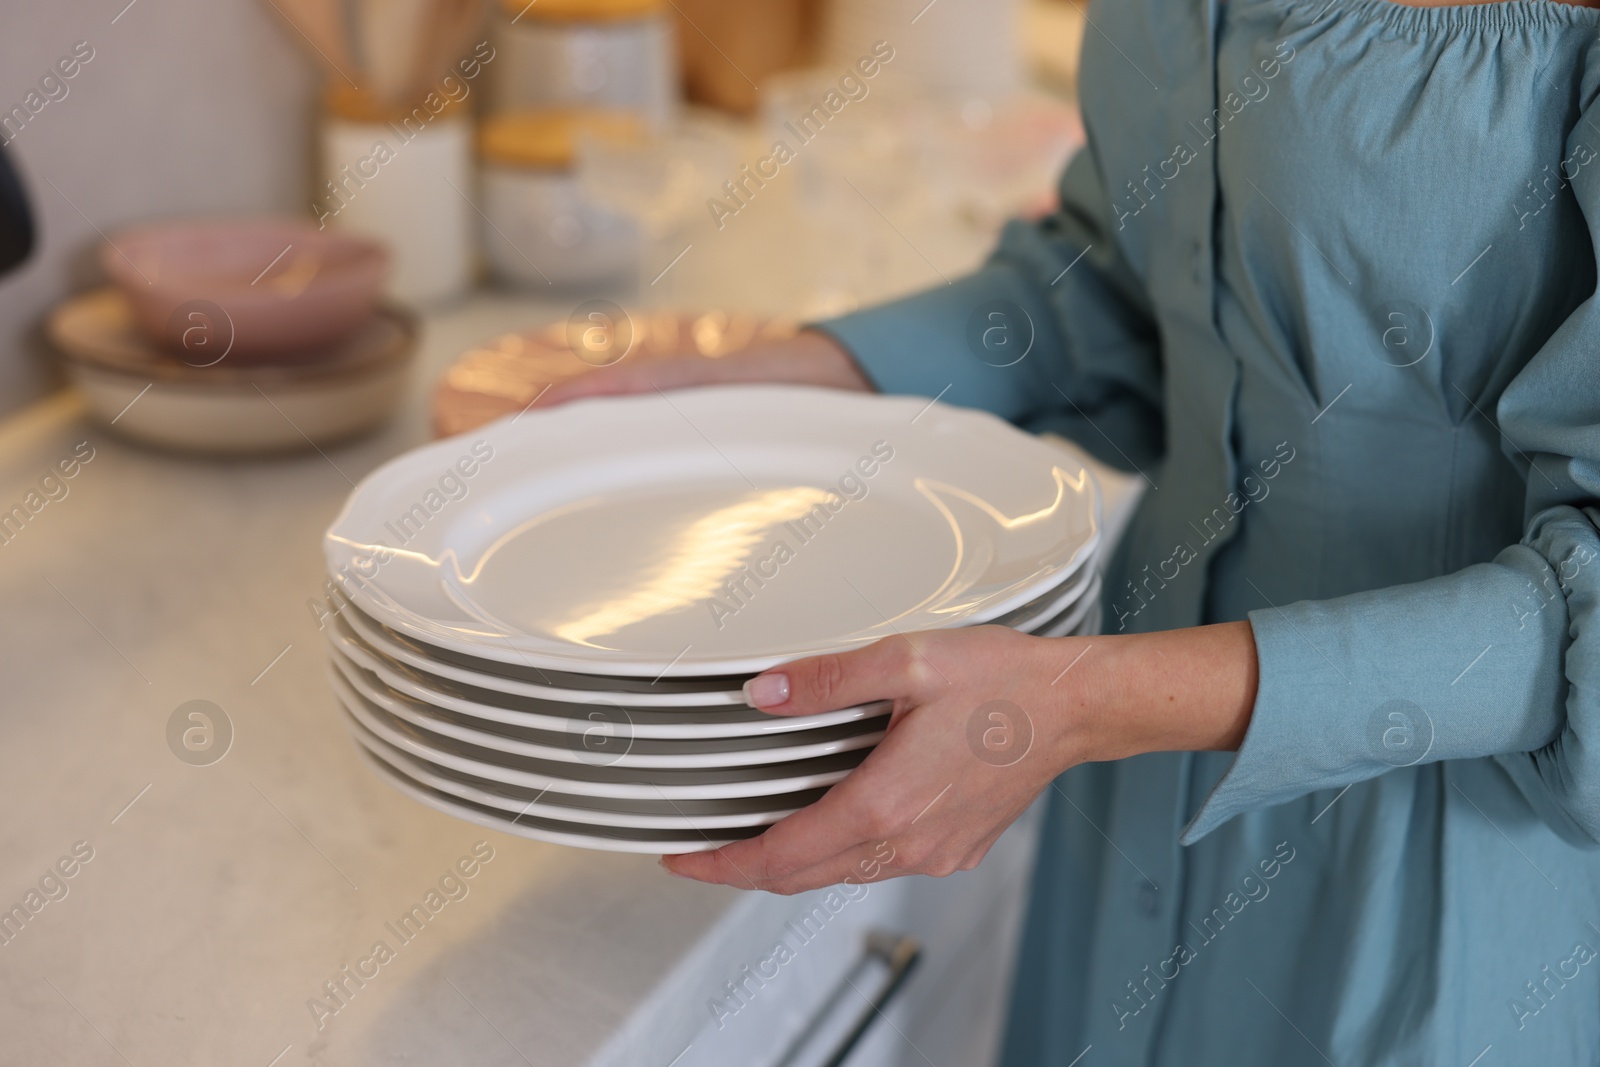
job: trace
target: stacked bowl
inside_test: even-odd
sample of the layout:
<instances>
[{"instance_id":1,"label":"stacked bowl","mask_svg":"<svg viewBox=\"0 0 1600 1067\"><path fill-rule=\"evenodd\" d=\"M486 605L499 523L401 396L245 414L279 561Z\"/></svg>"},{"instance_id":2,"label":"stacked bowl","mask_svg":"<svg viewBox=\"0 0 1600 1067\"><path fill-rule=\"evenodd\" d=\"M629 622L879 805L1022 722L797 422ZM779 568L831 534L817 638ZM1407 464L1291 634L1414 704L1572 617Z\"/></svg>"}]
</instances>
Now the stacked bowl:
<instances>
[{"instance_id":1,"label":"stacked bowl","mask_svg":"<svg viewBox=\"0 0 1600 1067\"><path fill-rule=\"evenodd\" d=\"M358 485L325 537L331 681L360 750L383 778L427 805L473 822L544 841L654 854L704 850L749 836L815 799L862 761L884 734L890 706L882 702L800 717L769 716L745 704L740 686L753 674L793 658L845 650L916 631L989 623L1051 637L1092 631L1098 622L1099 491L1079 458L987 415L924 401L789 387L730 386L588 401L511 417L402 455Z\"/></svg>"},{"instance_id":2,"label":"stacked bowl","mask_svg":"<svg viewBox=\"0 0 1600 1067\"><path fill-rule=\"evenodd\" d=\"M381 299L391 257L383 244L289 219L209 219L149 224L116 233L102 246L101 263L113 285L74 296L51 311L45 329L94 416L123 436L168 448L239 455L318 446L360 434L385 420L402 398L418 332L414 315Z\"/></svg>"}]
</instances>

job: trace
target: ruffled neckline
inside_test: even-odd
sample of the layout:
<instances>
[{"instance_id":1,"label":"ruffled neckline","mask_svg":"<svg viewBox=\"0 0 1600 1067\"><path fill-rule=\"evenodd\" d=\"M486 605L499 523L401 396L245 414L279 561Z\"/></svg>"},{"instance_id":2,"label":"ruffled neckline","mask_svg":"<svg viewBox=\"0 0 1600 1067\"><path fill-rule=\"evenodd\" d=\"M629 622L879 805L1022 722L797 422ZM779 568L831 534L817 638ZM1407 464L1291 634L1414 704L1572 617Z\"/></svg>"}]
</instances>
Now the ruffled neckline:
<instances>
[{"instance_id":1,"label":"ruffled neckline","mask_svg":"<svg viewBox=\"0 0 1600 1067\"><path fill-rule=\"evenodd\" d=\"M1591 32L1600 26L1600 9L1546 0L1495 0L1489 3L1428 7L1405 5L1388 0L1263 0L1281 9L1307 15L1312 22L1331 10L1410 33L1478 31L1492 33L1513 29L1580 29Z\"/></svg>"}]
</instances>

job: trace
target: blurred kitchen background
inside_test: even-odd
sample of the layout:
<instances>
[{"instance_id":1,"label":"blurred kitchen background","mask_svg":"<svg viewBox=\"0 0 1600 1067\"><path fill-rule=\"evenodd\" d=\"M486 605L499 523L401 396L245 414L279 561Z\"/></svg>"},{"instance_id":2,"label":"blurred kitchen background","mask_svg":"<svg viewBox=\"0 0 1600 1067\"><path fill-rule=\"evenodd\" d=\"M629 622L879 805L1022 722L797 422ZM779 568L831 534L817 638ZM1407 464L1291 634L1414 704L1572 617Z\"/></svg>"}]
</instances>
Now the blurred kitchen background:
<instances>
[{"instance_id":1,"label":"blurred kitchen background","mask_svg":"<svg viewBox=\"0 0 1600 1067\"><path fill-rule=\"evenodd\" d=\"M0 41L0 137L35 213L37 244L27 264L0 283L0 411L14 410L62 385L62 374L42 322L66 296L106 284L105 259L138 260L105 245L133 224L275 215L373 236L390 246L388 294L425 312L447 313L474 291L526 312L529 328L598 296L632 307L725 308L800 318L839 311L955 276L980 259L1006 215L1045 209L1054 174L1080 138L1072 97L1082 9L1071 0L488 0L111 0L87 4L14 6ZM393 148L393 159L370 158L380 139ZM781 139L794 158L772 158ZM435 117L423 101L448 103Z\"/></svg>"},{"instance_id":2,"label":"blurred kitchen background","mask_svg":"<svg viewBox=\"0 0 1600 1067\"><path fill-rule=\"evenodd\" d=\"M0 1063L517 1063L699 1067L774 1062L792 1040L818 1063L860 1012L838 994L857 959L906 975L900 953L861 952L879 927L915 935L925 958L850 1064L982 1066L997 1048L1035 827L1022 819L976 872L879 886L735 1026L704 1011L816 898L743 894L668 877L648 858L574 849L487 832L498 848L491 875L333 1025L314 1007L390 919L472 850L478 831L413 803L363 769L328 689L322 535L359 479L409 449L526 407L549 382L599 364L690 348L715 358L756 337L958 276L982 259L1007 216L1048 211L1060 165L1083 140L1073 91L1083 16L1078 0L93 0L9 6L0 38L0 142L17 182L1 180L0 343L0 597L13 621L0 648L0 780L11 819L0 822L0 908L0 952Z\"/></svg>"}]
</instances>

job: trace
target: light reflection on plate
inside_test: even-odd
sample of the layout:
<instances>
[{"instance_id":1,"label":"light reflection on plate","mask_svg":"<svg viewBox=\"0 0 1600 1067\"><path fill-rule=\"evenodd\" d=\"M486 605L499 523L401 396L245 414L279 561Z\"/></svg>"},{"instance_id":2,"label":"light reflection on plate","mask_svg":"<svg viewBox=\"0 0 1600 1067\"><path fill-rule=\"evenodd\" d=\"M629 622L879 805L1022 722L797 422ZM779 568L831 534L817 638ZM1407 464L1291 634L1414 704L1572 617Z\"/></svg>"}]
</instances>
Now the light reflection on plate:
<instances>
[{"instance_id":1,"label":"light reflection on plate","mask_svg":"<svg viewBox=\"0 0 1600 1067\"><path fill-rule=\"evenodd\" d=\"M918 400L789 387L740 386L581 402L500 422L402 456L363 480L324 541L330 572L350 574L353 563L386 545L393 553L346 584L358 606L387 627L431 645L488 660L556 670L649 678L752 673L789 658L851 648L897 633L981 622L1004 616L1072 578L1098 545L1098 494L1087 471L1060 450L987 415ZM446 502L398 544L393 516L408 515L468 448L491 451L460 499Z\"/></svg>"}]
</instances>

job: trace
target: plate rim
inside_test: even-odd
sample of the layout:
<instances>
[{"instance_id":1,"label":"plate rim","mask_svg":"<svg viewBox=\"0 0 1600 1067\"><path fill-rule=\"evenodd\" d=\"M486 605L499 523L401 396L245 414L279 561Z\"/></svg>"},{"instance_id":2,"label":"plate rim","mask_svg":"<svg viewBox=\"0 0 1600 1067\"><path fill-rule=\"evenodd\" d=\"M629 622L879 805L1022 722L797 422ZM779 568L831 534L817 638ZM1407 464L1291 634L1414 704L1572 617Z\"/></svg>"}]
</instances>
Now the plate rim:
<instances>
[{"instance_id":1,"label":"plate rim","mask_svg":"<svg viewBox=\"0 0 1600 1067\"><path fill-rule=\"evenodd\" d=\"M555 793L623 800L634 799L721 799L775 795L831 786L853 771L856 765L837 770L804 775L732 782L666 785L594 782L563 778L489 764L439 751L413 739L405 739L409 742L391 742L403 750L420 749L419 755L431 762L452 767L488 780L548 789ZM363 706L366 700L351 692L342 678L336 676L331 680L342 710L383 738L385 726L374 727L370 721L372 710ZM519 781L512 781L499 775L515 776Z\"/></svg>"},{"instance_id":2,"label":"plate rim","mask_svg":"<svg viewBox=\"0 0 1600 1067\"><path fill-rule=\"evenodd\" d=\"M1085 485L1087 533L1062 566L1012 595L981 608L957 623L975 626L1024 606L1074 574L1096 556L1103 533L1102 493L1082 450L1043 440L989 413L901 395L863 394L809 386L739 384L706 386L674 391L673 396L692 403L711 396L726 404L763 408L762 398L785 396L790 403L825 403L833 407L873 405L904 412L917 407L916 421L931 412L938 417L985 427L988 432L1012 436L1019 449L1036 450L1041 459L1053 458L1052 469L1061 470L1063 462L1075 464ZM454 632L391 612L359 582L340 581L340 587L363 611L390 628L428 644L483 659L577 673L601 673L621 677L692 677L697 675L754 674L793 659L862 647L870 641L836 642L798 655L787 653L701 659L681 653L674 660L640 658L584 660L577 652L565 654L521 648L503 649L494 644L473 642ZM463 435L456 435L394 457L363 478L325 532L323 543L326 569L339 580L341 556L358 543L340 532L356 509L362 492L411 468L422 468L436 456L444 456ZM656 397L641 395L581 399L545 413L549 418L592 410L593 406L650 403ZM468 432L482 434L501 426L508 430L516 416L508 416Z\"/></svg>"},{"instance_id":3,"label":"plate rim","mask_svg":"<svg viewBox=\"0 0 1600 1067\"><path fill-rule=\"evenodd\" d=\"M801 809L792 807L726 815L652 815L584 808L545 802L540 795L525 806L522 813L536 813L541 809L558 811L563 814L537 816L555 821L566 821L582 825L606 826L619 829L679 830L686 832L771 825ZM391 773L434 790L487 807L499 807L499 804L454 792L455 788L469 789L486 797L494 795L489 791L466 783L455 783L439 775L423 760L407 755L363 728L352 730L354 743L391 769ZM450 783L448 787L420 778L419 774ZM514 803L514 798L496 798ZM407 766L396 765L396 759Z\"/></svg>"},{"instance_id":4,"label":"plate rim","mask_svg":"<svg viewBox=\"0 0 1600 1067\"><path fill-rule=\"evenodd\" d=\"M330 655L342 655L361 669L377 675L387 687L415 699L455 712L509 725L557 731L565 728L577 715L565 719L476 701L434 689L425 683L389 673L395 664L384 662L381 654L341 635L327 639ZM659 724L633 725L634 737L664 740L699 740L778 735L858 722L871 716L870 705L858 705L853 707L809 716L768 716L723 724L690 722L673 725ZM648 710L663 713L729 710L743 705L713 705L705 707L653 707ZM334 641L355 643L360 652L375 658L377 669L361 664L342 647L334 647ZM570 701L575 706L611 704L604 699L591 701ZM530 721L535 719L561 725L539 725ZM464 706L455 708L444 702L453 702ZM406 686L414 686L417 692L407 692ZM466 708L487 709L490 714Z\"/></svg>"},{"instance_id":5,"label":"plate rim","mask_svg":"<svg viewBox=\"0 0 1600 1067\"><path fill-rule=\"evenodd\" d=\"M375 776L387 786L440 813L489 829L545 843L601 851L654 855L671 855L715 850L742 838L707 839L685 848L663 847L666 842L647 842L623 838L593 837L585 834L545 830L530 825L499 819L439 796L392 772L384 771L381 762L358 747L358 757L371 762L378 772Z\"/></svg>"},{"instance_id":6,"label":"plate rim","mask_svg":"<svg viewBox=\"0 0 1600 1067\"><path fill-rule=\"evenodd\" d=\"M465 684L508 694L574 702L574 698L563 694L585 694L624 706L641 707L719 707L745 705L742 691L736 690L654 695L624 691L572 690L472 671L455 665L425 660L433 669L417 665L413 660L424 658L401 648L390 656L426 673ZM348 622L362 639L371 643L381 643L381 637L373 638L361 629L360 622ZM500 684L490 685L469 681L468 677L489 679ZM354 619L373 621L358 607ZM463 677L454 677L445 670L460 672ZM333 575L330 580L342 583L338 575ZM387 648L381 648L382 653L390 654Z\"/></svg>"},{"instance_id":7,"label":"plate rim","mask_svg":"<svg viewBox=\"0 0 1600 1067\"><path fill-rule=\"evenodd\" d=\"M630 750L601 765L610 768L645 770L711 770L780 764L827 756L873 746L884 738L885 730L869 730L833 740L774 745L769 748L706 753L687 753L677 757L660 754L636 754ZM350 660L337 658L335 665L356 692L392 716L424 732L513 756L556 763L595 766L572 750L552 747L506 737L460 724L434 721L428 714L406 707L406 699L396 701L405 711L390 705L393 694L368 692L362 680L353 680L344 668L356 666ZM759 739L738 737L689 740L742 741ZM646 739L671 743L680 739ZM784 739L798 735L769 735Z\"/></svg>"}]
</instances>

